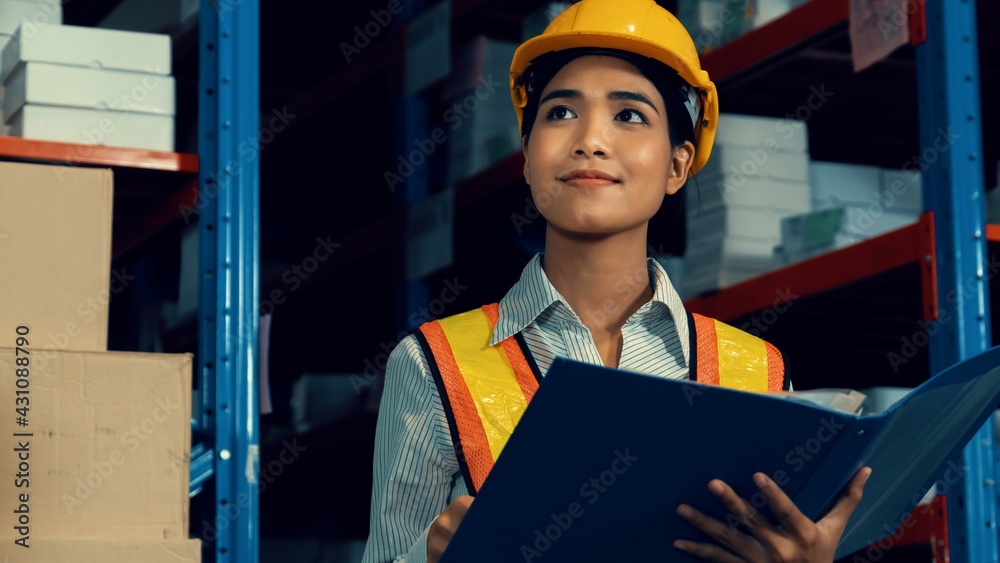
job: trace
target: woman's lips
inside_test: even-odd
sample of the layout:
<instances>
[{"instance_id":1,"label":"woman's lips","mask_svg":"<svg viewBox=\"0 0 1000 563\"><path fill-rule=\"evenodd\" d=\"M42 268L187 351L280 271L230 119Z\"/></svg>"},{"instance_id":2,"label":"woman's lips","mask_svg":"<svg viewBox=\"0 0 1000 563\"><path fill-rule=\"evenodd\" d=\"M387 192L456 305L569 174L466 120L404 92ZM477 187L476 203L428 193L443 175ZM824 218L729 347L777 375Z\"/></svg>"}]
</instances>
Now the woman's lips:
<instances>
[{"instance_id":1,"label":"woman's lips","mask_svg":"<svg viewBox=\"0 0 1000 563\"><path fill-rule=\"evenodd\" d=\"M616 181L600 178L575 177L563 180L562 181L571 186L579 188L598 188L618 183Z\"/></svg>"},{"instance_id":2,"label":"woman's lips","mask_svg":"<svg viewBox=\"0 0 1000 563\"><path fill-rule=\"evenodd\" d=\"M581 188L599 188L614 184L620 181L612 175L604 171L597 169L576 169L560 177L560 180L574 187Z\"/></svg>"}]
</instances>

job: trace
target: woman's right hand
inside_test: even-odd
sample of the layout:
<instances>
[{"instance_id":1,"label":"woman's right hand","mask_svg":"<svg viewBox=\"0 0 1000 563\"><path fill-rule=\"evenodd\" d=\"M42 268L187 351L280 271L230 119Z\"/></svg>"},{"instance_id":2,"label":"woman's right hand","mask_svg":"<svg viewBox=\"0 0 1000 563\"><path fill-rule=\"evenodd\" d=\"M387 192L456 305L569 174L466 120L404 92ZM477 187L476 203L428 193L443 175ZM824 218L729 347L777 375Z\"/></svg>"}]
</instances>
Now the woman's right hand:
<instances>
[{"instance_id":1,"label":"woman's right hand","mask_svg":"<svg viewBox=\"0 0 1000 563\"><path fill-rule=\"evenodd\" d=\"M427 541L428 563L437 563L451 539L468 509L474 499L472 496L465 495L457 498L436 517L429 528Z\"/></svg>"}]
</instances>

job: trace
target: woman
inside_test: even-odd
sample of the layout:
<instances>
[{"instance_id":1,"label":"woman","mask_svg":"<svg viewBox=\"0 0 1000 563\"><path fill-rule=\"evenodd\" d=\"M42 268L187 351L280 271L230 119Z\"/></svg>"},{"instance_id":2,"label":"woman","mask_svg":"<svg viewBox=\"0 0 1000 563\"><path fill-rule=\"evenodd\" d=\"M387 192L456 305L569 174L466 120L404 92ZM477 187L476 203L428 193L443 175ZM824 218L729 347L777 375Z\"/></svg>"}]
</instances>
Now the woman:
<instances>
[{"instance_id":1,"label":"woman","mask_svg":"<svg viewBox=\"0 0 1000 563\"><path fill-rule=\"evenodd\" d=\"M674 196L709 157L718 115L714 86L700 67L692 40L675 18L650 0L584 0L566 10L542 34L519 47L511 67L512 96L522 132L525 180L547 225L544 252L534 257L501 303L425 325L396 348L389 359L376 439L371 531L364 561L437 561L530 398L555 356L672 378L696 376L698 380L729 386L727 368L705 357L699 337L710 332L713 344L745 345L740 353L759 353L759 392L786 388L783 363L777 350L729 326L686 313L664 270L646 255L648 223L666 198ZM754 475L780 522L772 525L722 481L713 480L708 487L745 526L744 534L687 506L677 507L680 515L718 541L720 546L677 540L675 547L711 561L832 561L836 546L870 471L864 467L849 485L845 495L824 519L814 523L804 516L765 474Z\"/></svg>"}]
</instances>

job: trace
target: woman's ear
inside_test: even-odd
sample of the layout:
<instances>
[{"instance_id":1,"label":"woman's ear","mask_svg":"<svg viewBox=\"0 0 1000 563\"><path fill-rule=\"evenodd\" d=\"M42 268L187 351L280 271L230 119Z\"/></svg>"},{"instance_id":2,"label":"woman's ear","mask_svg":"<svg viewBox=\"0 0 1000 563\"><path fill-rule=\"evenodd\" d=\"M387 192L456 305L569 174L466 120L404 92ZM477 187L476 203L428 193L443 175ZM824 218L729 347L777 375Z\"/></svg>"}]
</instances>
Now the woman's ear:
<instances>
[{"instance_id":1,"label":"woman's ear","mask_svg":"<svg viewBox=\"0 0 1000 563\"><path fill-rule=\"evenodd\" d=\"M695 153L695 149L693 145L690 141L686 141L673 150L671 156L669 174L667 181L666 195L673 195L683 187L687 180L688 173L693 163Z\"/></svg>"}]
</instances>

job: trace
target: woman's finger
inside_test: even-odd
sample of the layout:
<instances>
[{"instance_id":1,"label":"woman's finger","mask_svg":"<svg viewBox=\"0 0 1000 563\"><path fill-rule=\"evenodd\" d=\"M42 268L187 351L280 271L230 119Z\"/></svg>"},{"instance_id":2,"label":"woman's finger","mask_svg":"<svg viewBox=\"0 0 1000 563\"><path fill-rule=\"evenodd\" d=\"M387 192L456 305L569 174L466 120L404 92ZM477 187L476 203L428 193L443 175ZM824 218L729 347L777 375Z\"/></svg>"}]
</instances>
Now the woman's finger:
<instances>
[{"instance_id":1,"label":"woman's finger","mask_svg":"<svg viewBox=\"0 0 1000 563\"><path fill-rule=\"evenodd\" d=\"M778 535L777 531L764 515L738 494L728 484L718 479L709 482L709 489L730 512L735 521L731 518L726 518L733 527L737 524L741 524L756 537L761 538L765 535Z\"/></svg>"},{"instance_id":2,"label":"woman's finger","mask_svg":"<svg viewBox=\"0 0 1000 563\"><path fill-rule=\"evenodd\" d=\"M673 543L676 548L706 560L718 563L745 563L745 560L730 553L717 546L709 544L692 542L683 540L677 540Z\"/></svg>"},{"instance_id":3,"label":"woman's finger","mask_svg":"<svg viewBox=\"0 0 1000 563\"><path fill-rule=\"evenodd\" d=\"M834 506L821 521L824 525L841 534L851 515L861 501L864 487L872 472L871 467L863 467L856 474L845 490L843 495Z\"/></svg>"},{"instance_id":4,"label":"woman's finger","mask_svg":"<svg viewBox=\"0 0 1000 563\"><path fill-rule=\"evenodd\" d=\"M688 505L680 505L677 512L689 523L704 532L722 545L736 553L745 556L754 552L756 547L759 551L759 545L750 537L738 530L735 525L728 525L708 516ZM686 542L686 543L694 546L694 542Z\"/></svg>"},{"instance_id":5,"label":"woman's finger","mask_svg":"<svg viewBox=\"0 0 1000 563\"><path fill-rule=\"evenodd\" d=\"M805 516L777 484L763 473L755 473L754 478L755 484L765 496L771 510L779 525L785 533L800 541L804 545L809 545L814 540L815 524Z\"/></svg>"}]
</instances>

